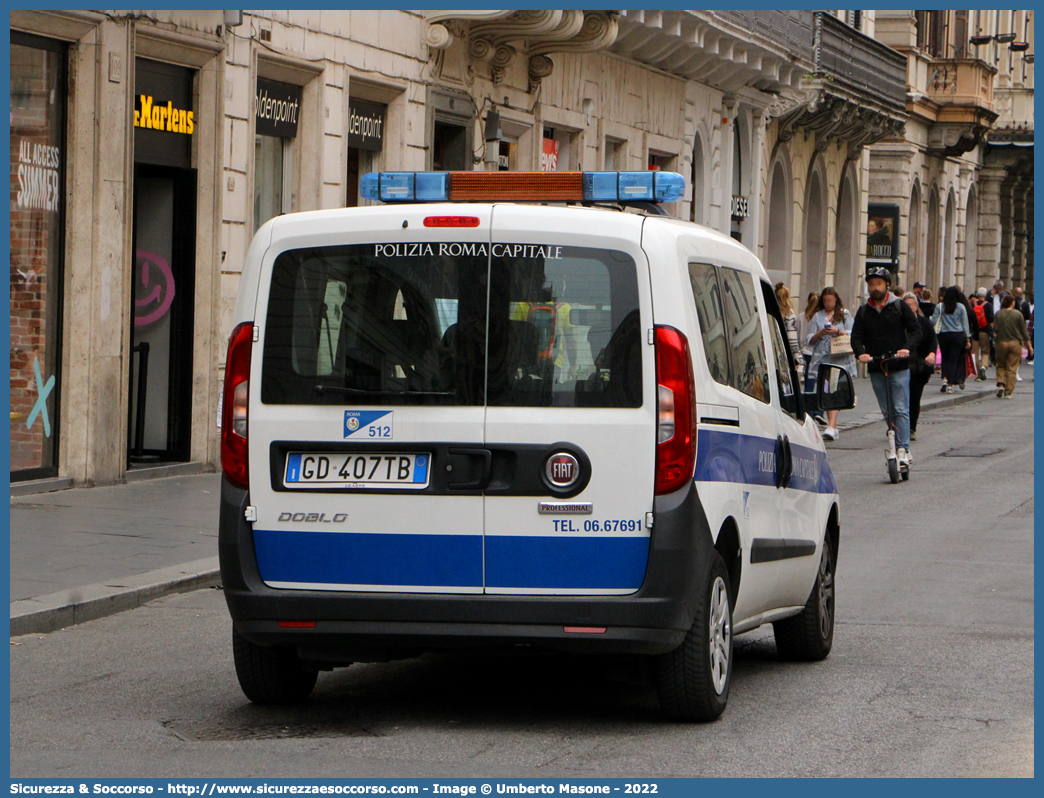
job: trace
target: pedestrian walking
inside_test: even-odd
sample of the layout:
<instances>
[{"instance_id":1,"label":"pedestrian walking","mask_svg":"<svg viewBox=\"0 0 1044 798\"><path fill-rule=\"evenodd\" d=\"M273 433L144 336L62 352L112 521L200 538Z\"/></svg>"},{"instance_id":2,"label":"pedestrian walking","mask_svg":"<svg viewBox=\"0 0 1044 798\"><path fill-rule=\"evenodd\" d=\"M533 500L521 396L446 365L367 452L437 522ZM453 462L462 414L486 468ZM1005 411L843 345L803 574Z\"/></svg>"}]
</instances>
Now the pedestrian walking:
<instances>
[{"instance_id":1,"label":"pedestrian walking","mask_svg":"<svg viewBox=\"0 0 1044 798\"><path fill-rule=\"evenodd\" d=\"M809 323L807 343L814 348L809 367L810 374L816 375L820 364L827 363L839 366L847 370L852 378L856 378L854 353L849 342L839 340L841 336L850 335L854 321L853 317L844 307L843 302L835 289L829 286L822 289L816 311ZM838 410L828 410L826 428L823 433L824 439L834 441L840 436L837 426Z\"/></svg>"},{"instance_id":2,"label":"pedestrian walking","mask_svg":"<svg viewBox=\"0 0 1044 798\"><path fill-rule=\"evenodd\" d=\"M917 296L921 312L925 317L930 319L934 312L936 304L931 301L932 296L930 288L919 282L915 282L913 293Z\"/></svg>"},{"instance_id":3,"label":"pedestrian walking","mask_svg":"<svg viewBox=\"0 0 1044 798\"><path fill-rule=\"evenodd\" d=\"M1020 287L1015 287L1013 290L1015 301L1014 309L1020 312L1023 316L1027 324L1028 330L1032 315L1031 304L1024 298L1023 289ZM1023 381L1017 368L1016 373L1016 381L1019 382ZM1032 333L1030 335L1032 340Z\"/></svg>"},{"instance_id":4,"label":"pedestrian walking","mask_svg":"<svg viewBox=\"0 0 1044 798\"><path fill-rule=\"evenodd\" d=\"M1016 386L1016 375L1023 347L1027 348L1028 353L1032 354L1032 345L1030 341L1025 319L1019 310L1015 310L1016 298L1008 294L1002 301L1002 311L995 317L994 328L996 336L997 366L997 398L1010 398Z\"/></svg>"},{"instance_id":5,"label":"pedestrian walking","mask_svg":"<svg viewBox=\"0 0 1044 798\"><path fill-rule=\"evenodd\" d=\"M968 346L961 357L963 368L959 369L959 375L958 388L963 391L965 387L966 380L968 376L975 376L976 372L975 368L970 356L970 349L971 341L977 337L976 319L973 315L969 301L964 292L958 288L958 301L964 308L969 325Z\"/></svg>"},{"instance_id":6,"label":"pedestrian walking","mask_svg":"<svg viewBox=\"0 0 1044 798\"><path fill-rule=\"evenodd\" d=\"M775 287L775 292L787 334L787 338L795 361L799 360L801 350L799 343L797 324L797 317L791 304L790 293L783 282L778 282Z\"/></svg>"},{"instance_id":7,"label":"pedestrian walking","mask_svg":"<svg viewBox=\"0 0 1044 798\"><path fill-rule=\"evenodd\" d=\"M888 290L891 280L890 272L884 266L867 269L866 279L869 291L869 301L858 309L854 321L852 335L852 347L860 362L867 363L872 386L882 413L888 419L891 411L895 432L896 459L901 467L908 471L913 462L909 449L910 423L910 381L909 360L911 352L916 352L920 343L921 330L916 318L906 303L890 294ZM888 367L887 377L874 358L895 357ZM890 389L891 403L886 392L886 380Z\"/></svg>"},{"instance_id":8,"label":"pedestrian walking","mask_svg":"<svg viewBox=\"0 0 1044 798\"><path fill-rule=\"evenodd\" d=\"M807 344L808 332L811 319L815 315L819 299L818 293L813 291L808 294L806 307L802 313L797 315L797 326L798 340L801 347L801 359L803 366L803 391L806 395L814 390L815 376L810 373L809 366L812 355L812 348Z\"/></svg>"},{"instance_id":9,"label":"pedestrian walking","mask_svg":"<svg viewBox=\"0 0 1044 798\"><path fill-rule=\"evenodd\" d=\"M941 392L954 392L966 373L964 354L970 347L970 331L967 313L964 305L959 302L960 293L957 286L950 286L946 291L942 303L937 306L931 321L936 331L942 355L942 371L943 381Z\"/></svg>"},{"instance_id":10,"label":"pedestrian walking","mask_svg":"<svg viewBox=\"0 0 1044 798\"><path fill-rule=\"evenodd\" d=\"M1034 340L1034 308L1033 293L1028 293L1028 300L1030 304L1030 317L1027 326L1030 338L1030 343L1033 344ZM1033 363L1033 353L1031 348L1027 359L1027 363Z\"/></svg>"},{"instance_id":11,"label":"pedestrian walking","mask_svg":"<svg viewBox=\"0 0 1044 798\"><path fill-rule=\"evenodd\" d=\"M973 334L971 348L972 356L976 366L977 375L976 381L987 381L986 370L990 365L990 353L993 330L992 326L994 316L992 306L987 300L987 291L985 287L979 287L976 293L971 300L973 315L970 319L977 328L977 334Z\"/></svg>"},{"instance_id":12,"label":"pedestrian walking","mask_svg":"<svg viewBox=\"0 0 1044 798\"><path fill-rule=\"evenodd\" d=\"M915 353L911 351L910 370L910 440L915 441L921 401L924 389L934 372L934 366L938 341L932 324L922 311L917 296L911 292L904 296L904 300L916 316L921 333L921 338Z\"/></svg>"}]
</instances>

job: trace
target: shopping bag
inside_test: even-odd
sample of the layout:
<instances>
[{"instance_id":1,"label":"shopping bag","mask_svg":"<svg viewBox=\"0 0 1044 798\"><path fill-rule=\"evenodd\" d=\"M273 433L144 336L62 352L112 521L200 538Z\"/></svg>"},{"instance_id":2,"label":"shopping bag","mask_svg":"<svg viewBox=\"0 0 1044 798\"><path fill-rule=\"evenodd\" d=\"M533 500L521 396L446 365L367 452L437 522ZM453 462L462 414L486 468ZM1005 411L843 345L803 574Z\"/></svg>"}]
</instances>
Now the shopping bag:
<instances>
[{"instance_id":1,"label":"shopping bag","mask_svg":"<svg viewBox=\"0 0 1044 798\"><path fill-rule=\"evenodd\" d=\"M973 377L977 377L977 373L972 356L970 351L966 351L966 362L967 376Z\"/></svg>"},{"instance_id":2,"label":"shopping bag","mask_svg":"<svg viewBox=\"0 0 1044 798\"><path fill-rule=\"evenodd\" d=\"M830 355L847 355L854 354L851 344L851 337L849 333L845 333L840 335L832 337L830 341Z\"/></svg>"}]
</instances>

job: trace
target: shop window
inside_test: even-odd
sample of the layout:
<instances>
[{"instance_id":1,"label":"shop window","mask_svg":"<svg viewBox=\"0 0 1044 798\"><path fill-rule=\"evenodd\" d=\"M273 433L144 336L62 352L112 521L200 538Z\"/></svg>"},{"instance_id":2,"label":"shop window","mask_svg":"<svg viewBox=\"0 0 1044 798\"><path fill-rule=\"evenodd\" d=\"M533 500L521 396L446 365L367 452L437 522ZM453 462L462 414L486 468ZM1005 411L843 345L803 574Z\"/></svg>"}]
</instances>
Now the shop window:
<instances>
[{"instance_id":1,"label":"shop window","mask_svg":"<svg viewBox=\"0 0 1044 798\"><path fill-rule=\"evenodd\" d=\"M433 154L432 167L434 171L463 171L467 169L466 127L437 121L434 123Z\"/></svg>"},{"instance_id":2,"label":"shop window","mask_svg":"<svg viewBox=\"0 0 1044 798\"><path fill-rule=\"evenodd\" d=\"M302 95L302 87L268 80L258 77L257 84L255 119L254 203L254 230L273 217L290 212L293 182L293 142L297 135Z\"/></svg>"},{"instance_id":3,"label":"shop window","mask_svg":"<svg viewBox=\"0 0 1044 798\"><path fill-rule=\"evenodd\" d=\"M541 161L541 171L568 171L580 169L577 142L577 134L572 131L558 129L545 126L542 144Z\"/></svg>"},{"instance_id":4,"label":"shop window","mask_svg":"<svg viewBox=\"0 0 1044 798\"><path fill-rule=\"evenodd\" d=\"M346 206L353 207L360 204L358 189L360 176L372 171L376 171L377 154L382 152L387 112L387 105L365 102L352 98L349 103L349 113L347 137L347 146Z\"/></svg>"},{"instance_id":5,"label":"shop window","mask_svg":"<svg viewBox=\"0 0 1044 798\"><path fill-rule=\"evenodd\" d=\"M55 42L12 33L10 56L10 169L11 185L10 216L10 464L12 480L56 476L61 360L62 255L64 236L63 182L65 165L65 46Z\"/></svg>"},{"instance_id":6,"label":"shop window","mask_svg":"<svg viewBox=\"0 0 1044 798\"><path fill-rule=\"evenodd\" d=\"M290 190L292 174L291 141L283 138L263 135L255 135L254 219L254 231L271 218L290 211Z\"/></svg>"},{"instance_id":7,"label":"shop window","mask_svg":"<svg viewBox=\"0 0 1044 798\"><path fill-rule=\"evenodd\" d=\"M515 153L517 149L517 142L506 140L499 141L499 152L498 171L509 171L513 168Z\"/></svg>"},{"instance_id":8,"label":"shop window","mask_svg":"<svg viewBox=\"0 0 1044 798\"><path fill-rule=\"evenodd\" d=\"M651 171L673 171L674 157L670 155L656 152L650 151L648 155L647 167Z\"/></svg>"}]
</instances>

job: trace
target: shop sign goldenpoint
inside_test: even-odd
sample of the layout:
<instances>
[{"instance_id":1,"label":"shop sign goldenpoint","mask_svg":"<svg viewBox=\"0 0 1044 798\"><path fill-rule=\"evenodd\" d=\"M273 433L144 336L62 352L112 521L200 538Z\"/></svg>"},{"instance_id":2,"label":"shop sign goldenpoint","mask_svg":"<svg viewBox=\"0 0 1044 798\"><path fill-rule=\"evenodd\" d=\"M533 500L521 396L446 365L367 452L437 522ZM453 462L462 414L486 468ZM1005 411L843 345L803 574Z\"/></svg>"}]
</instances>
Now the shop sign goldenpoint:
<instances>
[{"instance_id":1,"label":"shop sign goldenpoint","mask_svg":"<svg viewBox=\"0 0 1044 798\"><path fill-rule=\"evenodd\" d=\"M257 78L255 130L256 134L287 138L296 138L302 94L302 87Z\"/></svg>"}]
</instances>

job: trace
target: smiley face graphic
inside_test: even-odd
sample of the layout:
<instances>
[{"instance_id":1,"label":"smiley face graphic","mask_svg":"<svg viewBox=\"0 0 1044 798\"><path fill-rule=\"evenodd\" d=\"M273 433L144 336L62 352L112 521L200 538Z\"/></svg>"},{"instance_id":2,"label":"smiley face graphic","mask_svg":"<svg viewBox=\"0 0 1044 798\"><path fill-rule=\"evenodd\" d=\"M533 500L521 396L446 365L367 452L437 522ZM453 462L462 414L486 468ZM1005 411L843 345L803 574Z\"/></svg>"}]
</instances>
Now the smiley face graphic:
<instances>
[{"instance_id":1,"label":"smiley face graphic","mask_svg":"<svg viewBox=\"0 0 1044 798\"><path fill-rule=\"evenodd\" d=\"M158 255L140 248L136 254L136 268L137 274L134 287L134 325L140 327L150 325L163 318L169 310L175 295L175 284L169 262Z\"/></svg>"}]
</instances>

